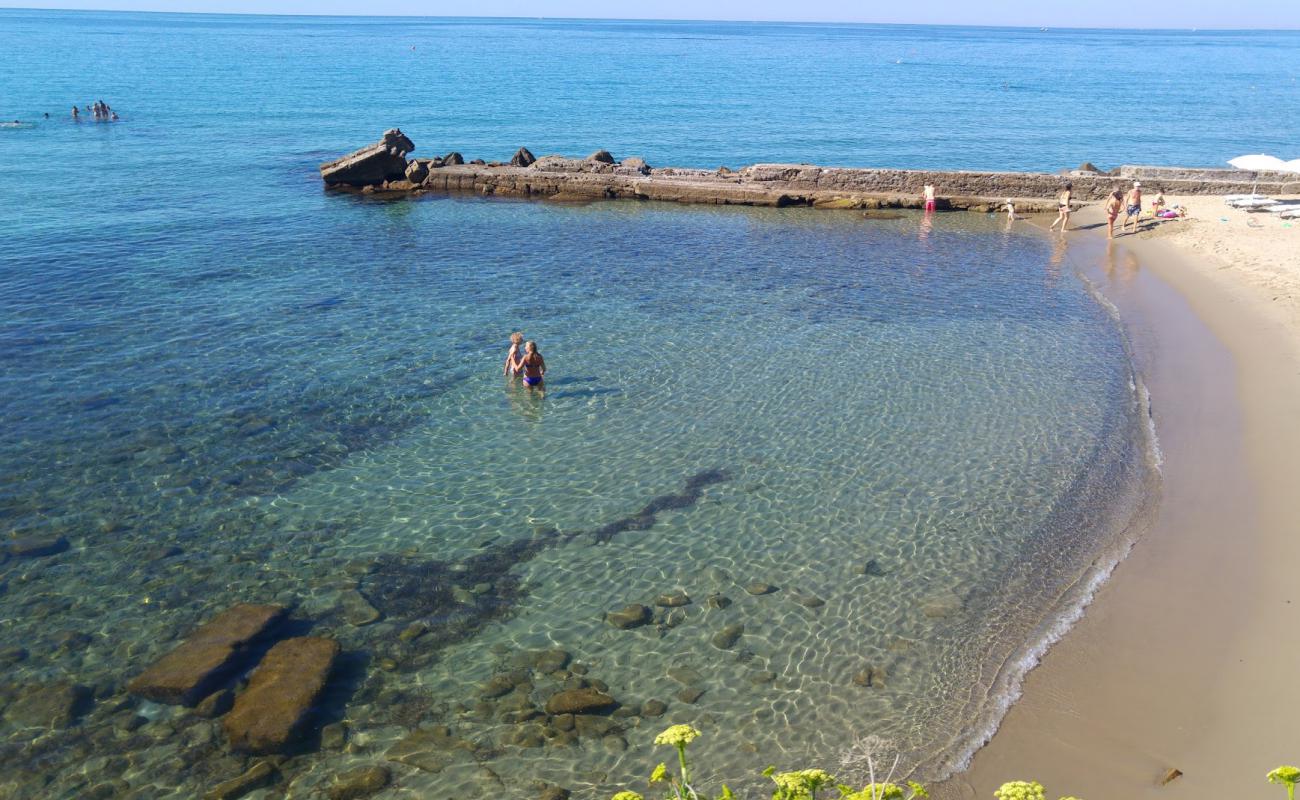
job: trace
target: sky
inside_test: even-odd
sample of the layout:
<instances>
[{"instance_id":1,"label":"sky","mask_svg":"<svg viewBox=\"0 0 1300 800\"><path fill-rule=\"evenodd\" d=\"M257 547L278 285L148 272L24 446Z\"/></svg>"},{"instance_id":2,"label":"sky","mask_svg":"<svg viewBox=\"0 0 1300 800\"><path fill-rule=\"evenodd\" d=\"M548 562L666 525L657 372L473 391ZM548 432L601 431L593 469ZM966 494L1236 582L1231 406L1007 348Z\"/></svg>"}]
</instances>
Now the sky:
<instances>
[{"instance_id":1,"label":"sky","mask_svg":"<svg viewBox=\"0 0 1300 800\"><path fill-rule=\"evenodd\" d=\"M1300 29L1300 0L1129 0L1125 2L1091 3L1044 0L924 0L912 3L859 0L651 0L619 3L608 0L474 0L470 3L429 0L17 0L0 0L0 8L42 8L245 13L613 18L630 19L678 19L1012 25L1034 27L1187 28L1243 28Z\"/></svg>"}]
</instances>

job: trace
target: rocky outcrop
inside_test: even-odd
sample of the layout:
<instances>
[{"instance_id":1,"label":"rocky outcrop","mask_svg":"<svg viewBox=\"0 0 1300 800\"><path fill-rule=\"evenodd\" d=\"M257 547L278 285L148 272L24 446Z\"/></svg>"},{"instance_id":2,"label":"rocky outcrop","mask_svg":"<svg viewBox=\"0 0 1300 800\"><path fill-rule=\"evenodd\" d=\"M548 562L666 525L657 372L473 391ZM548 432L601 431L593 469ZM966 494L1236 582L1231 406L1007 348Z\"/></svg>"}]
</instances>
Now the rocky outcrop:
<instances>
[{"instance_id":1,"label":"rocky outcrop","mask_svg":"<svg viewBox=\"0 0 1300 800\"><path fill-rule=\"evenodd\" d=\"M285 616L285 609L277 605L240 604L230 608L199 628L181 644L128 684L128 691L154 701L172 704L193 705L213 691L235 669L240 667L257 644L265 640Z\"/></svg>"},{"instance_id":2,"label":"rocky outcrop","mask_svg":"<svg viewBox=\"0 0 1300 800\"><path fill-rule=\"evenodd\" d=\"M509 162L510 166L517 167L530 167L536 160L535 156L526 148L520 147L516 152Z\"/></svg>"},{"instance_id":3,"label":"rocky outcrop","mask_svg":"<svg viewBox=\"0 0 1300 800\"><path fill-rule=\"evenodd\" d=\"M463 156L459 152L453 151L443 157L442 160L443 166L462 165L465 163Z\"/></svg>"},{"instance_id":4,"label":"rocky outcrop","mask_svg":"<svg viewBox=\"0 0 1300 800\"><path fill-rule=\"evenodd\" d=\"M223 721L223 729L232 748L238 751L259 754L280 753L293 742L307 714L325 685L341 646L336 641L318 637L299 637L285 640L272 647L252 675L246 689L238 695L233 708Z\"/></svg>"},{"instance_id":5,"label":"rocky outcrop","mask_svg":"<svg viewBox=\"0 0 1300 800\"><path fill-rule=\"evenodd\" d=\"M320 175L328 186L342 185L360 187L404 178L407 166L406 155L416 147L399 129L390 129L384 133L380 141L355 151L334 161L320 165Z\"/></svg>"},{"instance_id":6,"label":"rocky outcrop","mask_svg":"<svg viewBox=\"0 0 1300 800\"><path fill-rule=\"evenodd\" d=\"M406 167L404 174L406 180L417 185L421 183L427 178L429 170L429 166L428 162L417 160L412 160Z\"/></svg>"}]
</instances>

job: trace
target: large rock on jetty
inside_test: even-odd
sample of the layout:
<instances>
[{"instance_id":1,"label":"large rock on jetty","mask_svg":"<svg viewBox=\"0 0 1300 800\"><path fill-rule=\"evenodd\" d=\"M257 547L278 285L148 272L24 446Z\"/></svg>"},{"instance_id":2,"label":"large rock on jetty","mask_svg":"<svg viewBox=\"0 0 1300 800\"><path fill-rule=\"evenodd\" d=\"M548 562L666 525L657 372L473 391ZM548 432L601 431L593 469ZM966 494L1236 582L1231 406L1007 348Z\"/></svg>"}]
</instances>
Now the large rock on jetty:
<instances>
[{"instance_id":1,"label":"large rock on jetty","mask_svg":"<svg viewBox=\"0 0 1300 800\"><path fill-rule=\"evenodd\" d=\"M203 625L181 644L128 684L129 692L158 702L191 706L212 692L234 670L241 667L255 646L266 639L285 616L285 609L277 605L240 604L230 608Z\"/></svg>"},{"instance_id":2,"label":"large rock on jetty","mask_svg":"<svg viewBox=\"0 0 1300 800\"><path fill-rule=\"evenodd\" d=\"M237 697L233 710L223 719L223 727L232 748L239 751L260 754L281 752L293 741L308 712L324 687L341 647L335 640L318 637L299 637L282 641L272 647L252 675L248 687Z\"/></svg>"},{"instance_id":3,"label":"large rock on jetty","mask_svg":"<svg viewBox=\"0 0 1300 800\"><path fill-rule=\"evenodd\" d=\"M532 153L525 147L520 147L509 162L511 166L520 167L527 167L534 163L536 159Z\"/></svg>"},{"instance_id":4,"label":"large rock on jetty","mask_svg":"<svg viewBox=\"0 0 1300 800\"><path fill-rule=\"evenodd\" d=\"M390 129L384 133L380 141L355 151L334 161L319 166L321 176L327 185L367 186L390 180L404 179L407 166L406 154L414 150L414 143L398 129Z\"/></svg>"}]
</instances>

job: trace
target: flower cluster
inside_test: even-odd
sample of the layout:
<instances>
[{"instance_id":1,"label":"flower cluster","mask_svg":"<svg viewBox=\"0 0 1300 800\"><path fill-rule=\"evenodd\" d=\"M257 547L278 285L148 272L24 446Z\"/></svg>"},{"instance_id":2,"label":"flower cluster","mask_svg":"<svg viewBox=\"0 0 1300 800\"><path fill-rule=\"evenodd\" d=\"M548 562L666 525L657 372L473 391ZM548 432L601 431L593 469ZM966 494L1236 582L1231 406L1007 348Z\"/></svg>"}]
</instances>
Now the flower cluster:
<instances>
[{"instance_id":1,"label":"flower cluster","mask_svg":"<svg viewBox=\"0 0 1300 800\"><path fill-rule=\"evenodd\" d=\"M657 746L665 744L679 747L683 747L701 735L699 731L687 724L680 724L671 726L656 737L654 742Z\"/></svg>"},{"instance_id":2,"label":"flower cluster","mask_svg":"<svg viewBox=\"0 0 1300 800\"><path fill-rule=\"evenodd\" d=\"M1044 787L1036 781L1012 781L1003 784L993 795L999 800L1045 800Z\"/></svg>"},{"instance_id":3,"label":"flower cluster","mask_svg":"<svg viewBox=\"0 0 1300 800\"><path fill-rule=\"evenodd\" d=\"M833 783L834 779L822 769L806 769L802 770L780 773L773 772L770 776L780 790L787 793L793 797L811 797L818 789Z\"/></svg>"},{"instance_id":4,"label":"flower cluster","mask_svg":"<svg viewBox=\"0 0 1300 800\"><path fill-rule=\"evenodd\" d=\"M905 791L899 786L891 782L866 784L861 791L847 796L853 800L903 800Z\"/></svg>"},{"instance_id":5,"label":"flower cluster","mask_svg":"<svg viewBox=\"0 0 1300 800\"><path fill-rule=\"evenodd\" d=\"M1283 784L1287 786L1288 798L1294 800L1295 785L1300 781L1300 769L1294 766L1284 765L1276 768L1267 774L1267 778L1270 783Z\"/></svg>"},{"instance_id":6,"label":"flower cluster","mask_svg":"<svg viewBox=\"0 0 1300 800\"><path fill-rule=\"evenodd\" d=\"M612 796L611 800L643 800L643 797L638 793L630 791L622 791Z\"/></svg>"}]
</instances>

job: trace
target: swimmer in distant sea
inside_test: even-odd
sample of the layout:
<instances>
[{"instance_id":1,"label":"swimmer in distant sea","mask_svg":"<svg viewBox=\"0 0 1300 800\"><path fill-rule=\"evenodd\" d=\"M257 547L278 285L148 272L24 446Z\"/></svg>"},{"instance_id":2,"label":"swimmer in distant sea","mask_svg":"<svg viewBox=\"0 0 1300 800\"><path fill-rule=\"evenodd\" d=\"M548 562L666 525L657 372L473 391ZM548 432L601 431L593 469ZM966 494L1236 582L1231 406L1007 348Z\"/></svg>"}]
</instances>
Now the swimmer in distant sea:
<instances>
[{"instance_id":1,"label":"swimmer in distant sea","mask_svg":"<svg viewBox=\"0 0 1300 800\"><path fill-rule=\"evenodd\" d=\"M79 120L80 114L78 107L74 105L72 108L72 118L75 120Z\"/></svg>"},{"instance_id":2,"label":"swimmer in distant sea","mask_svg":"<svg viewBox=\"0 0 1300 800\"><path fill-rule=\"evenodd\" d=\"M111 112L111 121L115 121L113 122L119 121L120 117L119 116L116 112Z\"/></svg>"}]
</instances>

